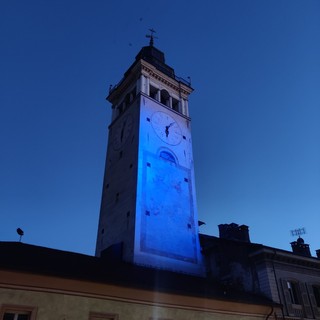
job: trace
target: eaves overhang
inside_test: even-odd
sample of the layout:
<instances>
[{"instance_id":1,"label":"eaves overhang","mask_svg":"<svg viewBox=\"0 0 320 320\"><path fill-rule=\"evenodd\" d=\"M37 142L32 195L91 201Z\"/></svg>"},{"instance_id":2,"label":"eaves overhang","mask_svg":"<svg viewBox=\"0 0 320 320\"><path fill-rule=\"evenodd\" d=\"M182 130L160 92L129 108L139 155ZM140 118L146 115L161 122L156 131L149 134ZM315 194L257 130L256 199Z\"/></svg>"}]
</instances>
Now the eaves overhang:
<instances>
[{"instance_id":1,"label":"eaves overhang","mask_svg":"<svg viewBox=\"0 0 320 320\"><path fill-rule=\"evenodd\" d=\"M320 260L314 257L309 257L298 255L294 253L287 251L269 247L264 247L249 254L250 258L256 261L273 261L290 264L300 266L315 268L320 270Z\"/></svg>"}]
</instances>

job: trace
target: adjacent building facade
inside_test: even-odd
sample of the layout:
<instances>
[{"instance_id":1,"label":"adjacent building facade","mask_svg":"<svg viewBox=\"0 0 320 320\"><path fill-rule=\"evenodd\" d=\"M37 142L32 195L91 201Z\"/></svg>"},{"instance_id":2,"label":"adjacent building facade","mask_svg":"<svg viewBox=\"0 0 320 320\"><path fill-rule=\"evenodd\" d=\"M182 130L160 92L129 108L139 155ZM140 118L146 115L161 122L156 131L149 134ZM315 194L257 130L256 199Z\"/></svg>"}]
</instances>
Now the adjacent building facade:
<instances>
[{"instance_id":1,"label":"adjacent building facade","mask_svg":"<svg viewBox=\"0 0 320 320\"><path fill-rule=\"evenodd\" d=\"M250 243L249 231L247 226L234 224L225 224L219 226L220 238L205 235L201 235L202 248L206 259L209 276L213 279L217 279L228 287L241 289L245 292L260 293L282 306L277 311L277 316L282 319L320 319L320 261L319 257L312 257L308 245L304 243L303 239L299 237L297 241L292 242L292 252L266 246L259 244Z\"/></svg>"}]
</instances>

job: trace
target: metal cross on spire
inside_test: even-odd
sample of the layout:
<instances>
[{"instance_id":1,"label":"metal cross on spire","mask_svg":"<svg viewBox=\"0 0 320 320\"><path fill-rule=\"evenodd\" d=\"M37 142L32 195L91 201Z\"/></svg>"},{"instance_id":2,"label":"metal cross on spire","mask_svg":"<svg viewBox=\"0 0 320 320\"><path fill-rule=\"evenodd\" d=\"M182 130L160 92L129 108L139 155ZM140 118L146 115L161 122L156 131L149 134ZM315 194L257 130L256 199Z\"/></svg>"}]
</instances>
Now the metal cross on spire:
<instances>
[{"instance_id":1,"label":"metal cross on spire","mask_svg":"<svg viewBox=\"0 0 320 320\"><path fill-rule=\"evenodd\" d=\"M154 36L154 32L155 33L157 32L152 28L150 28L149 31L150 31L150 35L146 35L147 38L150 38L150 43L148 44L152 47L154 43L154 39L158 39L158 37Z\"/></svg>"}]
</instances>

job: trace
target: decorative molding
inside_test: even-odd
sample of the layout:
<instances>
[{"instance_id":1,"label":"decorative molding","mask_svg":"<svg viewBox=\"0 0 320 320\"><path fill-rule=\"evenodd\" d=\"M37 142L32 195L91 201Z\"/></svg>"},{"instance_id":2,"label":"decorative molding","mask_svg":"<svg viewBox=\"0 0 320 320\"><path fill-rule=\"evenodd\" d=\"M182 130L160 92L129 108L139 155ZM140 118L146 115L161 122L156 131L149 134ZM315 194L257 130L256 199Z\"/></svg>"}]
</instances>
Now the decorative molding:
<instances>
[{"instance_id":1,"label":"decorative molding","mask_svg":"<svg viewBox=\"0 0 320 320\"><path fill-rule=\"evenodd\" d=\"M179 83L178 81L169 77L164 77L162 76L162 72L157 70L156 68L151 66L144 61L141 64L142 72L145 76L145 73L150 76L176 91L188 96L188 95L193 91L184 89L185 85L181 83L181 87L175 83Z\"/></svg>"}]
</instances>

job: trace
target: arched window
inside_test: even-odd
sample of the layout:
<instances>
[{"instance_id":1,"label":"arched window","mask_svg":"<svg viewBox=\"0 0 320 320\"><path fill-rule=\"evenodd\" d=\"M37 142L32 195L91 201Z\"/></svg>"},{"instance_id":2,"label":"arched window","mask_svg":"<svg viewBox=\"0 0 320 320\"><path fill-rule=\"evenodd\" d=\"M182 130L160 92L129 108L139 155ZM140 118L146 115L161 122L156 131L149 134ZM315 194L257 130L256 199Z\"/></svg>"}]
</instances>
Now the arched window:
<instances>
[{"instance_id":1,"label":"arched window","mask_svg":"<svg viewBox=\"0 0 320 320\"><path fill-rule=\"evenodd\" d=\"M160 102L165 105L169 107L170 107L170 99L169 99L170 97L169 92L164 89L162 89L160 93Z\"/></svg>"},{"instance_id":2,"label":"arched window","mask_svg":"<svg viewBox=\"0 0 320 320\"><path fill-rule=\"evenodd\" d=\"M174 98L172 98L172 109L179 112L180 111L179 108L179 100L178 100Z\"/></svg>"},{"instance_id":3,"label":"arched window","mask_svg":"<svg viewBox=\"0 0 320 320\"><path fill-rule=\"evenodd\" d=\"M149 96L154 99L156 100L157 98L158 89L151 85L150 84L149 91Z\"/></svg>"}]
</instances>

